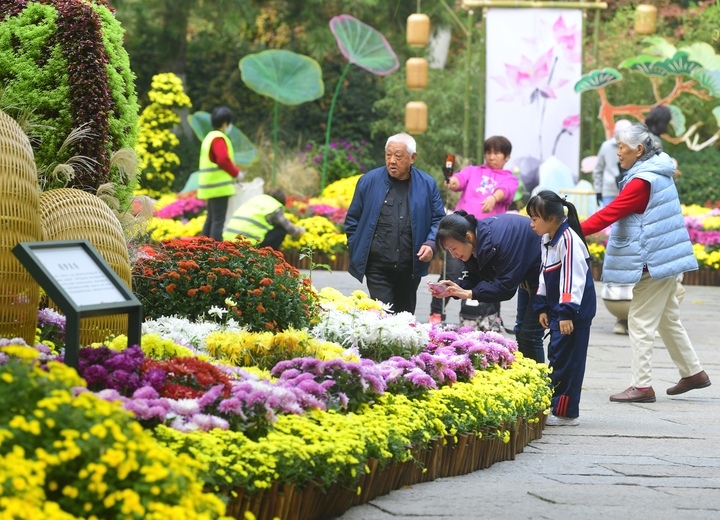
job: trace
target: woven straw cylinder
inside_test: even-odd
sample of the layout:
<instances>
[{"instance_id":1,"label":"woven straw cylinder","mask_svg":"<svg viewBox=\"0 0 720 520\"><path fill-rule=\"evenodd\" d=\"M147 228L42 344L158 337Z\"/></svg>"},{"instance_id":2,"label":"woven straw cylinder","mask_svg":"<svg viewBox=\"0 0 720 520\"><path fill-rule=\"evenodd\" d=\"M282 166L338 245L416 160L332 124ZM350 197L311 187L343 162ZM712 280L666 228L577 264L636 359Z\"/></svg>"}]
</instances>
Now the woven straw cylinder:
<instances>
[{"instance_id":1,"label":"woven straw cylinder","mask_svg":"<svg viewBox=\"0 0 720 520\"><path fill-rule=\"evenodd\" d=\"M36 166L30 142L17 122L0 110L0 337L22 337L29 346L34 344L39 298L39 285L11 251L20 242L36 242L41 240L41 227L38 213L39 199L39 190Z\"/></svg>"},{"instance_id":2,"label":"woven straw cylinder","mask_svg":"<svg viewBox=\"0 0 720 520\"><path fill-rule=\"evenodd\" d=\"M62 188L43 192L40 196L40 216L42 224L43 239L47 241L87 239L131 290L131 269L127 247L120 222L108 206L98 196L76 189ZM91 343L104 341L110 335L127 334L127 314L121 314L80 319L80 342L82 347Z\"/></svg>"}]
</instances>

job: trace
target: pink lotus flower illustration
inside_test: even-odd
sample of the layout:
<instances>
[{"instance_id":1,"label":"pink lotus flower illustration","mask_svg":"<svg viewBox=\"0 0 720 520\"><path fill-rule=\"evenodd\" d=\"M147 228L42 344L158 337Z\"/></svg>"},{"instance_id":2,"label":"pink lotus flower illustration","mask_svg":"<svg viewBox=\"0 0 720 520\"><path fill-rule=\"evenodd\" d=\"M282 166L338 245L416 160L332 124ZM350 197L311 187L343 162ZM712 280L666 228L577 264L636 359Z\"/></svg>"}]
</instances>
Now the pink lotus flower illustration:
<instances>
[{"instance_id":1,"label":"pink lotus flower illustration","mask_svg":"<svg viewBox=\"0 0 720 520\"><path fill-rule=\"evenodd\" d=\"M574 130L578 129L580 126L580 118L579 114L575 114L577 115L569 116L563 120L563 129L571 133Z\"/></svg>"},{"instance_id":2,"label":"pink lotus flower illustration","mask_svg":"<svg viewBox=\"0 0 720 520\"><path fill-rule=\"evenodd\" d=\"M555 49L551 48L534 61L522 54L520 64L516 65L505 63L506 75L493 77L505 90L505 94L496 101L515 101L519 98L524 104L536 102L539 98L556 99L555 89L559 88L565 84L568 80L561 80L553 85L552 76L557 57L552 56Z\"/></svg>"},{"instance_id":3,"label":"pink lotus flower illustration","mask_svg":"<svg viewBox=\"0 0 720 520\"><path fill-rule=\"evenodd\" d=\"M574 25L568 27L565 23L561 15L553 25L553 37L556 42L556 48L568 61L578 63L581 59L581 55L579 41L580 36Z\"/></svg>"},{"instance_id":4,"label":"pink lotus flower illustration","mask_svg":"<svg viewBox=\"0 0 720 520\"><path fill-rule=\"evenodd\" d=\"M558 134L555 140L553 148L552 154L555 155L559 140L563 134L572 135L575 130L579 129L580 125L580 114L569 116L564 119L562 124L562 128Z\"/></svg>"}]
</instances>

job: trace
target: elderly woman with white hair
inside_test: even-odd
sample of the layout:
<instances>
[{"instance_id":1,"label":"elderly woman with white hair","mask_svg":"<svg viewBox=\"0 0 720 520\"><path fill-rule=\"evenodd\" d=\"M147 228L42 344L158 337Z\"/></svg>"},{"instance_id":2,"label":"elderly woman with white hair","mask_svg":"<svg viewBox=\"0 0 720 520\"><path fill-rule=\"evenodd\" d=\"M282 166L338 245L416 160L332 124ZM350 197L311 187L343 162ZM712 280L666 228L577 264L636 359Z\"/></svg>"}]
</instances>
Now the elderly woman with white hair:
<instances>
[{"instance_id":1,"label":"elderly woman with white hair","mask_svg":"<svg viewBox=\"0 0 720 520\"><path fill-rule=\"evenodd\" d=\"M628 170L620 185L620 192L614 200L582 223L583 233L588 236L612 225L603 266L602 280L609 283L634 284L633 297L629 307L628 324L632 353L632 385L624 391L610 396L610 401L631 403L656 401L652 384L652 351L657 330L680 374L681 378L677 384L667 389L667 395L675 395L711 385L710 379L702 367L686 331L680 321L678 300L675 294L678 275L698 268L684 220L673 176L675 169L672 159L659 149L647 127L642 123L636 123L616 134L621 169Z\"/></svg>"}]
</instances>

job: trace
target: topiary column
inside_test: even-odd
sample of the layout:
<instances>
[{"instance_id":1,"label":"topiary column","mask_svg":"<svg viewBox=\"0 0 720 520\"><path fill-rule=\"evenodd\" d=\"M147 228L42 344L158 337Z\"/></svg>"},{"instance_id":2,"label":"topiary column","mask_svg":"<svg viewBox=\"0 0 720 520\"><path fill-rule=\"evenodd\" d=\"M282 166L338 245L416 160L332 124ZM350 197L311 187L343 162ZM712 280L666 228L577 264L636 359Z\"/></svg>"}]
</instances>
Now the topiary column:
<instances>
[{"instance_id":1,"label":"topiary column","mask_svg":"<svg viewBox=\"0 0 720 520\"><path fill-rule=\"evenodd\" d=\"M3 0L0 5L0 83L3 87L2 105L8 109L29 112L33 120L34 154L42 188L74 187L93 192L102 184L115 182L119 201L126 203L133 189L110 164L111 153L122 148L133 148L137 137L138 104L128 56L122 45L123 32L108 2L104 0ZM69 178L54 172L56 165L70 162L75 174ZM82 134L68 139L79 128Z\"/></svg>"}]
</instances>

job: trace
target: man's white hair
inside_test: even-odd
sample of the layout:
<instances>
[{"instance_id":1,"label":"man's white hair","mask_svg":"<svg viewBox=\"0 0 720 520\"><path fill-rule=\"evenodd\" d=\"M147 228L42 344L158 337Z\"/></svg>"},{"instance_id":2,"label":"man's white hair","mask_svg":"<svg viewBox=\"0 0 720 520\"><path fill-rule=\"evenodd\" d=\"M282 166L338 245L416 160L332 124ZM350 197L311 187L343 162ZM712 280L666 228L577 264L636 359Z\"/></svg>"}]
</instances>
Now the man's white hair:
<instances>
[{"instance_id":1,"label":"man's white hair","mask_svg":"<svg viewBox=\"0 0 720 520\"><path fill-rule=\"evenodd\" d=\"M626 119L621 119L617 121L616 120L614 127L614 134L617 134L619 132L628 128L632 125L632 122Z\"/></svg>"},{"instance_id":2,"label":"man's white hair","mask_svg":"<svg viewBox=\"0 0 720 520\"><path fill-rule=\"evenodd\" d=\"M408 154L412 156L416 151L416 142L414 138L410 135L406 133L400 133L389 137L387 141L385 146L385 150L387 150L389 143L398 143L405 144Z\"/></svg>"}]
</instances>

